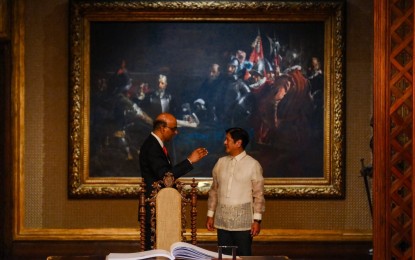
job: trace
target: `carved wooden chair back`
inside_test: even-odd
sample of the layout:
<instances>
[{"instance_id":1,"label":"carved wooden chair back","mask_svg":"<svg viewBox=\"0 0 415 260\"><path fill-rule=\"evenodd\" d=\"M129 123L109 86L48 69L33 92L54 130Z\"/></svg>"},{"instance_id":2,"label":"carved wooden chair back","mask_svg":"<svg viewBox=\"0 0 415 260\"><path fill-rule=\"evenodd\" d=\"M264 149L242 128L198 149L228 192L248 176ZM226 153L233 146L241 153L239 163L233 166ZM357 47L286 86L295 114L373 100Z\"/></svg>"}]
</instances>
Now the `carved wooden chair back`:
<instances>
[{"instance_id":1,"label":"carved wooden chair back","mask_svg":"<svg viewBox=\"0 0 415 260\"><path fill-rule=\"evenodd\" d=\"M139 204L140 230L140 247L141 251L145 251L145 231L146 227L145 223L146 207L148 203L151 213L151 239L153 249L161 249L170 250L170 245L179 241L189 242L193 244L197 243L196 233L197 201L197 183L194 178L189 186L192 188L185 190L185 186L182 182L175 180L172 173L166 173L165 177L161 180L153 183L153 189L149 198L145 198L145 183L141 184ZM190 212L190 242L186 237L186 229L187 217ZM189 213L187 210L189 207Z\"/></svg>"}]
</instances>

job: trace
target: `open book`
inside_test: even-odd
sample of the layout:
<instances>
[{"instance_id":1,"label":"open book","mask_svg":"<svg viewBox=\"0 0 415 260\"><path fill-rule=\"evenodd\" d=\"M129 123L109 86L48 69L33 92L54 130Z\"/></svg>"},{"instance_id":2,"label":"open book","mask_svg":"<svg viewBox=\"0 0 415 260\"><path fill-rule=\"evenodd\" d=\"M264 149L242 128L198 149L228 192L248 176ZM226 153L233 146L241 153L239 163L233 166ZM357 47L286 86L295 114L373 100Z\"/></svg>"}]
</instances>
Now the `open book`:
<instances>
[{"instance_id":1,"label":"open book","mask_svg":"<svg viewBox=\"0 0 415 260\"><path fill-rule=\"evenodd\" d=\"M162 249L156 249L147 251L131 253L110 253L106 258L106 260L134 260L156 258L163 257L169 259L178 259L201 260L209 260L218 258L218 253L216 252L210 251L191 244L183 242L177 242L172 244L170 248L170 252L166 250ZM232 256L223 254L222 257L232 259Z\"/></svg>"}]
</instances>

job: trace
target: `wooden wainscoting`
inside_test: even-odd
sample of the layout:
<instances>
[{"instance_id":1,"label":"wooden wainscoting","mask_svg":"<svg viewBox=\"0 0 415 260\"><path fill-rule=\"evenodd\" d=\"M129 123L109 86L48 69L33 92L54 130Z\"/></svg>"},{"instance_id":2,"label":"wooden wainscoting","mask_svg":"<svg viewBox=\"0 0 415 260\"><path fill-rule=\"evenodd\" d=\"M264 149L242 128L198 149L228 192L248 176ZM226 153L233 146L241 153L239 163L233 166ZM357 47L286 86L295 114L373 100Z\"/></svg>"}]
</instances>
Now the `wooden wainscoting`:
<instances>
[{"instance_id":1,"label":"wooden wainscoting","mask_svg":"<svg viewBox=\"0 0 415 260\"><path fill-rule=\"evenodd\" d=\"M347 259L359 260L372 259L371 255L369 255L369 251L372 247L372 241L285 241L265 242L260 241L254 242L253 251L253 255L285 255L294 260L305 260L310 259L315 260L319 259L323 260L336 259L336 260ZM104 260L106 255L112 252L133 252L138 251L139 243L130 241L15 241L13 244L12 255L9 259L17 259L44 260L49 256L94 256L94 259L100 259ZM198 246L214 251L216 250L216 243L212 241L198 243Z\"/></svg>"},{"instance_id":2,"label":"wooden wainscoting","mask_svg":"<svg viewBox=\"0 0 415 260\"><path fill-rule=\"evenodd\" d=\"M93 259L104 259L106 255L112 252L139 252L138 229L84 229L72 230L68 229L56 230L37 230L23 229L16 235L11 247L10 255L4 259L27 259L34 260L41 259L45 260L47 256L97 256ZM295 260L318 259L324 260L335 259L348 259L359 260L372 259L369 252L372 247L372 231L340 230L315 230L263 229L260 236L255 238L253 248L253 255L285 255ZM210 232L205 229L198 229L198 246L216 252L216 232ZM189 239L190 233L185 236Z\"/></svg>"}]
</instances>

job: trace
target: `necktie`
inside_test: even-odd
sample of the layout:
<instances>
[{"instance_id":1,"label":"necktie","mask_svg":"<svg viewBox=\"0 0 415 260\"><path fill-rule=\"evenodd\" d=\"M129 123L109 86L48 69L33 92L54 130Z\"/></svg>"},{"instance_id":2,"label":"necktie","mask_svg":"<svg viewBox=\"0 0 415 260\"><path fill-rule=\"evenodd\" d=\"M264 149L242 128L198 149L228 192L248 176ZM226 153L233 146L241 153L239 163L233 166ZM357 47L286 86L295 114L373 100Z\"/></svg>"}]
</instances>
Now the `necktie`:
<instances>
[{"instance_id":1,"label":"necktie","mask_svg":"<svg viewBox=\"0 0 415 260\"><path fill-rule=\"evenodd\" d=\"M163 150L164 154L168 157L168 152L166 147L164 146L163 145Z\"/></svg>"}]
</instances>

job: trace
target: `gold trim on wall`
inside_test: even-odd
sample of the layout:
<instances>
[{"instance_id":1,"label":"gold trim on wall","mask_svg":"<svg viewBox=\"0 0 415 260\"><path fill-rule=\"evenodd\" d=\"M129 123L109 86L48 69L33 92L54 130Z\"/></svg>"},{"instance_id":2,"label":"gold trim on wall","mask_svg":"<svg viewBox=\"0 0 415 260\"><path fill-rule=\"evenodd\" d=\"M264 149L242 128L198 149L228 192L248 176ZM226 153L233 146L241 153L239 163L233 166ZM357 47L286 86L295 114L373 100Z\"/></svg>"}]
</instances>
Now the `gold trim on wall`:
<instances>
[{"instance_id":1,"label":"gold trim on wall","mask_svg":"<svg viewBox=\"0 0 415 260\"><path fill-rule=\"evenodd\" d=\"M324 21L324 76L325 87L324 94L324 138L323 172L322 177L312 178L265 178L265 196L275 198L319 198L340 199L344 198L344 92L344 30L345 26L343 4L339 2L225 2L165 2L115 1L107 2L78 0L72 2L70 24L70 110L69 129L69 173L68 178L69 198L128 198L137 197L141 178L123 177L93 177L89 176L90 154L90 116L89 112L90 98L90 26L91 22L125 21L144 22L152 21L159 22L174 21L189 22L293 22ZM198 179L200 194L206 196L212 178Z\"/></svg>"},{"instance_id":2,"label":"gold trim on wall","mask_svg":"<svg viewBox=\"0 0 415 260\"><path fill-rule=\"evenodd\" d=\"M11 156L12 161L13 183L13 196L14 200L13 207L13 236L17 238L23 228L24 216L24 160L24 139L25 135L24 120L25 102L24 104L25 90L25 61L24 57L25 51L24 38L25 34L24 25L24 5L22 0L17 0L13 2L13 9L12 38L13 43L12 54L12 84L11 88L12 108L11 115L12 138L11 142L13 148Z\"/></svg>"},{"instance_id":3,"label":"gold trim on wall","mask_svg":"<svg viewBox=\"0 0 415 260\"><path fill-rule=\"evenodd\" d=\"M110 228L108 229L30 229L24 230L15 238L18 240L93 240L98 241L102 240L121 241L139 241L139 229L121 228ZM260 235L255 238L255 241L372 241L372 234L370 230L311 230L289 229L262 229ZM198 241L217 241L216 232L211 232L204 229L198 229L197 236ZM189 240L191 234L188 232L184 234Z\"/></svg>"}]
</instances>

